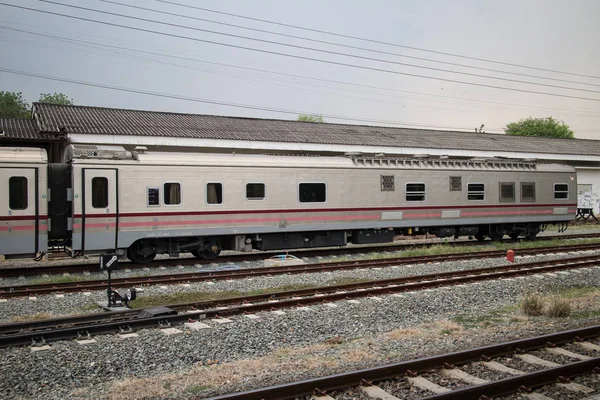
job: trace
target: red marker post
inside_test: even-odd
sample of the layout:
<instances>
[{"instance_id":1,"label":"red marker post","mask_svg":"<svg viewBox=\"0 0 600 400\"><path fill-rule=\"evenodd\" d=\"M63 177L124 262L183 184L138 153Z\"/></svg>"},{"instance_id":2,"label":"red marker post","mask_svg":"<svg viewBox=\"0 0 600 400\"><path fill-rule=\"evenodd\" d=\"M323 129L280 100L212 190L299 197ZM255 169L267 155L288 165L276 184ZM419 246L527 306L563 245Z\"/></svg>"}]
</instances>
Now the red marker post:
<instances>
[{"instance_id":1,"label":"red marker post","mask_svg":"<svg viewBox=\"0 0 600 400\"><path fill-rule=\"evenodd\" d=\"M508 250L507 253L507 261L513 263L514 263L514 251L512 250Z\"/></svg>"}]
</instances>

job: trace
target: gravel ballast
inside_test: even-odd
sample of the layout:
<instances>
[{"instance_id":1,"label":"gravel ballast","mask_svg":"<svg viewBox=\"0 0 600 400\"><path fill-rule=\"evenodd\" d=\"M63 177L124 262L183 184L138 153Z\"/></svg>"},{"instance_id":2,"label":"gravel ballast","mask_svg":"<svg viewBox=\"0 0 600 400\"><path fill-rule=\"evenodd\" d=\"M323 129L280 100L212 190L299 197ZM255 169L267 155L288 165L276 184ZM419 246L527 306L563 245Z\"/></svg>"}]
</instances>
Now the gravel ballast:
<instances>
[{"instance_id":1,"label":"gravel ballast","mask_svg":"<svg viewBox=\"0 0 600 400\"><path fill-rule=\"evenodd\" d=\"M295 309L285 310L285 316L267 312L258 314L261 320L252 320L244 316L233 316L231 324L221 325L209 320L204 322L212 327L206 331L165 337L158 329L140 330L137 338L122 340L113 335L95 336L97 343L82 347L73 341L53 343L51 350L33 353L29 348L0 349L0 369L3 378L0 382L0 397L8 399L24 398L53 399L73 398L72 392L76 388L93 387L95 399L105 396L105 383L127 377L149 377L168 372L184 371L200 363L205 364L217 359L221 363L264 356L286 346L304 346L322 343L333 337L340 337L346 341L367 336L377 336L394 329L414 327L424 323L450 319L458 315L480 315L514 304L526 293L534 291L549 291L556 286L599 285L600 279L597 268L562 274L539 275L509 280L485 282L436 290L405 293L402 297L382 296L380 300L364 298L357 304L345 301L337 302L335 309L325 305L311 306L309 310ZM248 279L238 281L194 284L189 287L171 286L166 289L148 288L143 295L184 290L248 290L297 284L321 284L331 280L352 277L378 279L444 270L475 268L497 265L506 261L498 259L434 264L393 269L367 270ZM385 350L390 354L410 356L431 354L532 335L537 329L533 327L522 332L511 330L484 338L468 334L458 342L452 335L430 342L414 343L409 340L387 341ZM5 320L10 315L53 311L69 313L104 297L100 292L87 297L80 294L68 294L62 300L47 295L34 302L27 299L16 299L0 304L0 312ZM262 384L274 384L293 377L283 375L271 377ZM581 323L559 321L551 329L560 330ZM227 391L247 389L247 385L240 387L223 387ZM297 377L307 375L298 370ZM547 326L540 331L549 331Z\"/></svg>"}]
</instances>

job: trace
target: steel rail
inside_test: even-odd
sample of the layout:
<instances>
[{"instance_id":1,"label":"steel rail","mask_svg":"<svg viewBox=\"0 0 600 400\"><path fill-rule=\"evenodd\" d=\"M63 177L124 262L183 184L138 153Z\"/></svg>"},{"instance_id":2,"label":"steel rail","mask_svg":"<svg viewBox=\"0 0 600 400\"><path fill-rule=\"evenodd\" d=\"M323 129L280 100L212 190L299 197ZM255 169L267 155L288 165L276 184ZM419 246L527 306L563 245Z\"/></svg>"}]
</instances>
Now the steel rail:
<instances>
[{"instance_id":1,"label":"steel rail","mask_svg":"<svg viewBox=\"0 0 600 400\"><path fill-rule=\"evenodd\" d=\"M350 372L342 373L319 378L310 379L263 388L213 397L209 400L262 400L280 400L343 389L362 385L366 382L377 382L398 377L440 368L447 364L452 365L459 365L479 360L483 357L498 357L524 351L530 351L544 347L551 343L556 345L568 343L574 340L580 340L594 338L600 336L600 325L524 339L441 355L434 356ZM553 376L570 375L575 375L589 372L600 365L600 358L595 358L590 360L574 363L570 365L537 372L517 377L523 378L526 386L538 386L552 380ZM451 392L446 394L427 397L427 399L476 399L480 397L475 395L478 386L455 391L459 397L443 397L447 396L456 396ZM503 391L500 383L507 384L507 388L512 390L516 386L516 391L523 383L517 387L515 382L523 382L516 378L512 378L480 386L490 390L482 395L495 395L492 390Z\"/></svg>"},{"instance_id":2,"label":"steel rail","mask_svg":"<svg viewBox=\"0 0 600 400\"><path fill-rule=\"evenodd\" d=\"M394 265L404 265L414 263L423 263L462 260L476 258L489 258L505 256L504 250L492 250L490 251L424 256L338 262L332 262L312 264L306 264L294 266L249 268L237 270L209 271L201 271L190 273L159 275L140 277L118 278L111 280L111 286L116 287L130 287L135 285L162 284L173 284L208 281L235 279L269 275L296 274L378 267L388 267ZM0 287L0 297L9 298L47 294L55 292L78 292L88 290L104 290L108 284L106 280L86 280L72 282ZM525 255L588 250L594 250L599 246L595 244L550 247L518 250L516 255Z\"/></svg>"},{"instance_id":3,"label":"steel rail","mask_svg":"<svg viewBox=\"0 0 600 400\"><path fill-rule=\"evenodd\" d=\"M530 389L555 383L560 380L594 372L596 368L600 368L600 358L591 358L593 359L578 362L574 362L566 365L530 373L523 375L456 390L447 393L425 397L421 400L466 400L471 399L489 398L506 395L517 392L525 388Z\"/></svg>"},{"instance_id":4,"label":"steel rail","mask_svg":"<svg viewBox=\"0 0 600 400\"><path fill-rule=\"evenodd\" d=\"M389 245L357 247L346 247L331 249L310 250L304 249L292 249L288 250L238 254L227 256L220 256L216 259L209 260L205 259L185 258L158 260L145 264L139 264L128 262L123 263L128 269L137 269L149 267L207 264L218 262L237 262L262 260L276 254L293 252L302 257L309 257L330 255L401 251L408 248L421 247L429 247L441 244L437 242L435 243L397 244ZM23 276L33 276L47 274L76 273L85 271L92 272L99 270L96 264L53 265L19 268L20 267L0 268L0 278L7 278ZM544 241L558 239L566 239L595 238L600 237L600 232L583 234L561 235L537 237L534 241ZM470 245L477 246L483 242L474 241L447 242L446 245ZM520 240L506 239L501 243L516 243Z\"/></svg>"},{"instance_id":5,"label":"steel rail","mask_svg":"<svg viewBox=\"0 0 600 400\"><path fill-rule=\"evenodd\" d=\"M74 317L75 323L72 318L53 319L53 325L48 325L48 320L22 324L21 329L15 324L0 325L0 332L6 332L0 336L0 347L24 345L41 341L50 341L135 328L156 327L198 318L209 318L292 307L357 298L432 288L523 275L594 266L598 265L598 256L597 259L570 263L566 260L555 260L557 265L538 266L544 262L532 263L518 267L514 265L484 269L478 274L473 274L473 270L457 271L451 276L445 279L428 279L437 277L441 274L391 279L327 287L239 297L210 301L172 305L167 307L175 309L205 308L197 311L151 318L137 318L139 312L127 311L120 313L106 313L107 323L97 322L102 319L102 314L97 314ZM27 326L35 327L35 331L21 332ZM239 306L221 308L223 305L239 304ZM531 264L539 264L532 268Z\"/></svg>"}]
</instances>

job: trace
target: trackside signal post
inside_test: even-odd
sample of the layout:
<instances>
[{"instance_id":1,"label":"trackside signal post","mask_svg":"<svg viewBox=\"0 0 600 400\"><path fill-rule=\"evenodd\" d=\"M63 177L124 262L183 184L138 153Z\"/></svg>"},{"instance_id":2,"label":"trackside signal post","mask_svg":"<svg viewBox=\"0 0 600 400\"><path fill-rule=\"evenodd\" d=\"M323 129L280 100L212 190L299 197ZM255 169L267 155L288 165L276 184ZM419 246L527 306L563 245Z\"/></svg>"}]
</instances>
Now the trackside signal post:
<instances>
[{"instance_id":1,"label":"trackside signal post","mask_svg":"<svg viewBox=\"0 0 600 400\"><path fill-rule=\"evenodd\" d=\"M107 295L108 297L107 308L127 306L128 302L136 299L136 292L135 288L128 288L124 296L123 296L111 287L111 274L113 270L117 270L119 268L118 255L113 253L107 254L100 255L100 270L106 270L108 274L108 280Z\"/></svg>"}]
</instances>

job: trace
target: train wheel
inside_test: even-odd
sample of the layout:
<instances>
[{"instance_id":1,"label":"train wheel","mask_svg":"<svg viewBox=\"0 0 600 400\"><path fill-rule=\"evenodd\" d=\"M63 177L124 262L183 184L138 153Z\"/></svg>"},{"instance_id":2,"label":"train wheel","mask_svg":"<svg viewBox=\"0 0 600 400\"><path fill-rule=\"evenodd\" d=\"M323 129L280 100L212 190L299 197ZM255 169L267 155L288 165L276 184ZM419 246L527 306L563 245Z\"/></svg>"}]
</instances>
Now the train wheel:
<instances>
[{"instance_id":1,"label":"train wheel","mask_svg":"<svg viewBox=\"0 0 600 400\"><path fill-rule=\"evenodd\" d=\"M532 231L534 232L528 232L526 235L526 239L534 239L537 235L538 232Z\"/></svg>"},{"instance_id":2,"label":"train wheel","mask_svg":"<svg viewBox=\"0 0 600 400\"><path fill-rule=\"evenodd\" d=\"M143 242L138 242L129 247L127 253L128 258L132 261L136 263L143 264L148 263L154 260L157 254L155 250L148 245Z\"/></svg>"},{"instance_id":3,"label":"train wheel","mask_svg":"<svg viewBox=\"0 0 600 400\"><path fill-rule=\"evenodd\" d=\"M485 240L485 235L479 232L474 235L474 237L480 242L481 242Z\"/></svg>"},{"instance_id":4,"label":"train wheel","mask_svg":"<svg viewBox=\"0 0 600 400\"><path fill-rule=\"evenodd\" d=\"M504 235L504 230L500 227L490 227L489 237L494 241L498 242L502 240Z\"/></svg>"},{"instance_id":5,"label":"train wheel","mask_svg":"<svg viewBox=\"0 0 600 400\"><path fill-rule=\"evenodd\" d=\"M538 225L534 224L530 224L528 227L526 235L525 234L526 239L534 239L541 230L542 232L545 228L545 226ZM541 228L543 227L544 229Z\"/></svg>"},{"instance_id":6,"label":"train wheel","mask_svg":"<svg viewBox=\"0 0 600 400\"><path fill-rule=\"evenodd\" d=\"M519 236L519 233L515 232L511 233L510 232L509 237L513 240L517 240Z\"/></svg>"},{"instance_id":7,"label":"train wheel","mask_svg":"<svg viewBox=\"0 0 600 400\"><path fill-rule=\"evenodd\" d=\"M206 250L198 251L200 250L195 250L190 253L195 257L199 259L214 259L218 257L221 251L221 249L217 249L216 251Z\"/></svg>"}]
</instances>

